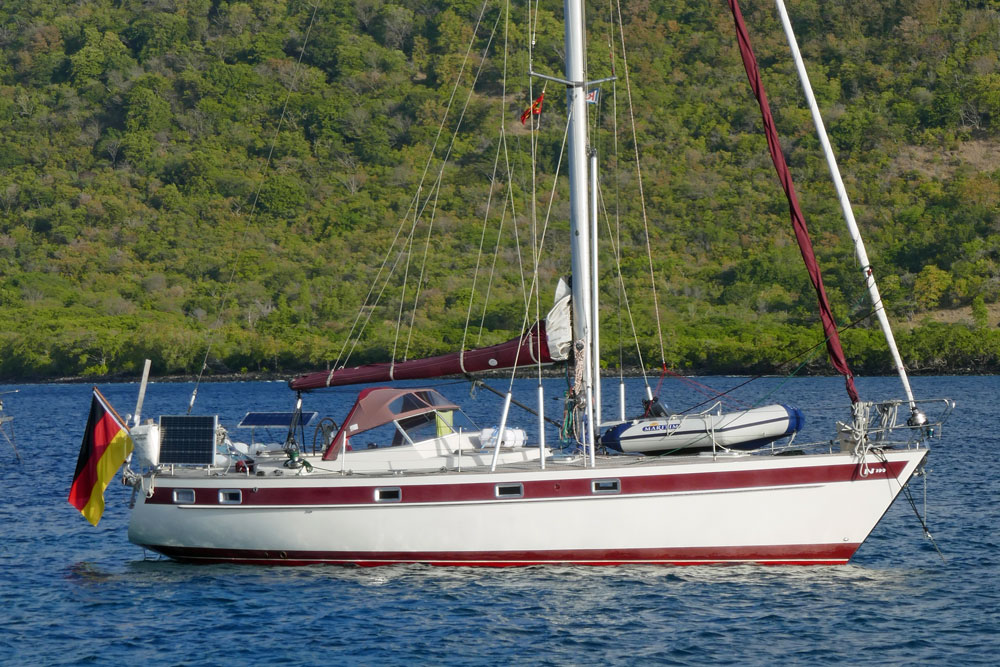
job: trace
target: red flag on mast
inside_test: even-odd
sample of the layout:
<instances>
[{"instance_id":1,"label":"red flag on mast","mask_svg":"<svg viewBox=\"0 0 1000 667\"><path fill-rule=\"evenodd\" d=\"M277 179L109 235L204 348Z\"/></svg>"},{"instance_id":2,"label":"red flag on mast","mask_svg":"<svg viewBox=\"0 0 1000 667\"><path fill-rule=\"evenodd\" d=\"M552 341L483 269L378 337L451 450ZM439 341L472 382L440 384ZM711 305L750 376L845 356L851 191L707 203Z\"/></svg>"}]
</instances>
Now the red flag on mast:
<instances>
[{"instance_id":1,"label":"red flag on mast","mask_svg":"<svg viewBox=\"0 0 1000 667\"><path fill-rule=\"evenodd\" d=\"M540 115L544 98L544 90L539 97L534 101L530 107L523 112L520 118L521 123L524 124L530 115Z\"/></svg>"}]
</instances>

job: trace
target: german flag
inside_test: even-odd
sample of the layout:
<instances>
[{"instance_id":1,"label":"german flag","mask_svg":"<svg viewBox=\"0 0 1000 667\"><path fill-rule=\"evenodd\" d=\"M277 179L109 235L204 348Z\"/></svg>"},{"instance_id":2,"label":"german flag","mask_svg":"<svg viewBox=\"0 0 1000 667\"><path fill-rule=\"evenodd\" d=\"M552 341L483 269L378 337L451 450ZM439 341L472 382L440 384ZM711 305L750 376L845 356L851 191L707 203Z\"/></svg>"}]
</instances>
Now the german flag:
<instances>
[{"instance_id":1,"label":"german flag","mask_svg":"<svg viewBox=\"0 0 1000 667\"><path fill-rule=\"evenodd\" d=\"M104 511L104 491L126 458L133 450L132 440L124 423L95 386L89 415L68 500L93 526L97 525Z\"/></svg>"}]
</instances>

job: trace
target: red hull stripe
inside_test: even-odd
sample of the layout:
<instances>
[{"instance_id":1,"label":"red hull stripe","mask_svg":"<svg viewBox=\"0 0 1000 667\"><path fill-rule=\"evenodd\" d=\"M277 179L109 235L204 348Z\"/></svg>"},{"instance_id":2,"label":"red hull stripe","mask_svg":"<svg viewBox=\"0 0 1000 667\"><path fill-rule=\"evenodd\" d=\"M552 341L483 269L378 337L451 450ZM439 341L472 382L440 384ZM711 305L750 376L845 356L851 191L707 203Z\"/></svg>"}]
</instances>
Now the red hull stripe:
<instances>
[{"instance_id":1,"label":"red hull stripe","mask_svg":"<svg viewBox=\"0 0 1000 667\"><path fill-rule=\"evenodd\" d=\"M197 563L234 563L280 565L296 565L319 564L373 566L415 563L448 566L477 566L496 567L547 564L604 565L641 564L661 564L684 565L734 563L751 563L783 565L845 564L851 557L860 544L837 544L718 547L668 547L664 548L553 550L469 552L368 552L247 550L175 547L159 545L142 545L176 560Z\"/></svg>"},{"instance_id":2,"label":"red hull stripe","mask_svg":"<svg viewBox=\"0 0 1000 667\"><path fill-rule=\"evenodd\" d=\"M456 482L444 484L403 484L401 479L386 478L384 483L369 486L274 488L257 487L254 478L221 478L216 487L195 489L195 505L219 506L218 488L239 488L243 489L241 506L298 506L375 504L375 489L387 487L399 487L401 491L399 502L393 504L469 502L515 502L519 500L553 500L594 496L591 485L594 479L606 479L610 476L606 472L590 478L535 481L506 476L500 483L523 483L524 495L515 499L497 499L495 482ZM700 492L834 483L876 479L897 479L906 466L905 460L867 465L868 474L864 476L861 465L852 464L720 472L641 475L633 477L621 476L619 496L665 493ZM173 504L173 489L184 486L182 481L170 480L171 487L163 486L167 479L161 478L161 483L146 504Z\"/></svg>"}]
</instances>

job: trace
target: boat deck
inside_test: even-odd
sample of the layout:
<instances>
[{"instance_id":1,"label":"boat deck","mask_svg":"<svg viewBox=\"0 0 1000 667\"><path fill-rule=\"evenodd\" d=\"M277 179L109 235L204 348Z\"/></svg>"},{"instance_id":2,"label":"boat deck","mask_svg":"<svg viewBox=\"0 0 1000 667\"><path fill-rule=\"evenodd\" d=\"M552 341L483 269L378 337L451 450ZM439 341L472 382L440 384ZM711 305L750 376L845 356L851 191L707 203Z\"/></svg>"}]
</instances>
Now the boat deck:
<instances>
[{"instance_id":1,"label":"boat deck","mask_svg":"<svg viewBox=\"0 0 1000 667\"><path fill-rule=\"evenodd\" d=\"M301 467L288 467L290 460L284 452L279 450L257 458L248 466L242 462L225 466L161 466L156 472L157 477L191 478L220 477L258 479L287 477L334 478L348 477L363 478L452 476L457 473L468 475L489 475L518 474L541 471L536 448L527 447L514 449L501 455L521 456L521 449L533 451L535 457L499 463L494 469L489 462L493 452L481 452L479 458L466 454L460 464L430 468L410 468L398 467L376 470L354 469L350 452L343 460L325 461L318 455L303 456ZM583 455L552 454L546 457L544 471L572 473L605 469L642 468L653 466L669 469L709 465L718 460L737 460L786 459L792 456L827 455L837 451L830 441L785 448L769 448L752 452L736 451L725 451L666 456L616 455L596 455L592 466L589 458Z\"/></svg>"}]
</instances>

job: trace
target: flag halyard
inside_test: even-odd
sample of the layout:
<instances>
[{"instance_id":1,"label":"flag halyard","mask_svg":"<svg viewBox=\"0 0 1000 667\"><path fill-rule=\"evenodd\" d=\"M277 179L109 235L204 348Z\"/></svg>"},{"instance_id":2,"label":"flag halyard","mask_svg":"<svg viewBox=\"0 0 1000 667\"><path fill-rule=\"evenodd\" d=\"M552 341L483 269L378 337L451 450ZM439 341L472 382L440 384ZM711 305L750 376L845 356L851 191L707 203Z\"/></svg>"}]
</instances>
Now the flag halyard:
<instances>
[{"instance_id":1,"label":"flag halyard","mask_svg":"<svg viewBox=\"0 0 1000 667\"><path fill-rule=\"evenodd\" d=\"M127 426L95 386L90 411L68 500L95 527L99 522L104 510L104 492L116 473L133 449L133 445Z\"/></svg>"}]
</instances>

